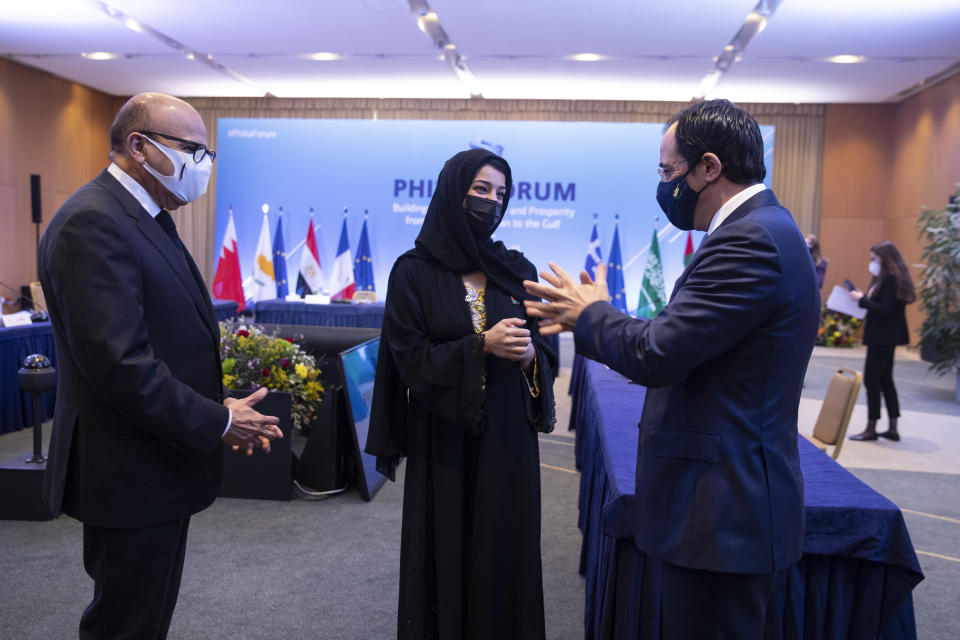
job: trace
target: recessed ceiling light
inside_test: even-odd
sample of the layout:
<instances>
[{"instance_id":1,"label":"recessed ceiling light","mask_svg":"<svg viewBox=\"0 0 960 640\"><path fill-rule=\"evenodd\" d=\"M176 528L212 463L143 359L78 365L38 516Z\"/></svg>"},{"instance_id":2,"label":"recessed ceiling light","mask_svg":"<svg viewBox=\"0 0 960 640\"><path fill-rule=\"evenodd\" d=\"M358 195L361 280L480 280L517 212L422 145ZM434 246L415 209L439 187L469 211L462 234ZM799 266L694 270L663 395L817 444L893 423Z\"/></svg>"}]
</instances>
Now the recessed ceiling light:
<instances>
[{"instance_id":1,"label":"recessed ceiling light","mask_svg":"<svg viewBox=\"0 0 960 640\"><path fill-rule=\"evenodd\" d=\"M862 63L866 60L865 56L859 55L841 54L843 55L837 55L826 58L826 61L833 63L844 64Z\"/></svg>"},{"instance_id":2,"label":"recessed ceiling light","mask_svg":"<svg viewBox=\"0 0 960 640\"><path fill-rule=\"evenodd\" d=\"M592 62L601 61L607 59L607 56L601 54L593 53L579 53L568 56L570 60L582 62Z\"/></svg>"},{"instance_id":3,"label":"recessed ceiling light","mask_svg":"<svg viewBox=\"0 0 960 640\"><path fill-rule=\"evenodd\" d=\"M125 26L130 29L137 32L142 32L142 28L138 21L132 18L127 18L124 22Z\"/></svg>"},{"instance_id":4,"label":"recessed ceiling light","mask_svg":"<svg viewBox=\"0 0 960 640\"><path fill-rule=\"evenodd\" d=\"M109 60L117 58L117 54L106 52L90 52L80 54L85 58L91 60Z\"/></svg>"},{"instance_id":5,"label":"recessed ceiling light","mask_svg":"<svg viewBox=\"0 0 960 640\"><path fill-rule=\"evenodd\" d=\"M455 50L456 48L456 46L452 43L447 43L444 47L445 49L450 50Z\"/></svg>"},{"instance_id":6,"label":"recessed ceiling light","mask_svg":"<svg viewBox=\"0 0 960 640\"><path fill-rule=\"evenodd\" d=\"M342 55L334 52L317 52L319 53L310 54L309 57L314 60L319 61L332 61L340 59Z\"/></svg>"}]
</instances>

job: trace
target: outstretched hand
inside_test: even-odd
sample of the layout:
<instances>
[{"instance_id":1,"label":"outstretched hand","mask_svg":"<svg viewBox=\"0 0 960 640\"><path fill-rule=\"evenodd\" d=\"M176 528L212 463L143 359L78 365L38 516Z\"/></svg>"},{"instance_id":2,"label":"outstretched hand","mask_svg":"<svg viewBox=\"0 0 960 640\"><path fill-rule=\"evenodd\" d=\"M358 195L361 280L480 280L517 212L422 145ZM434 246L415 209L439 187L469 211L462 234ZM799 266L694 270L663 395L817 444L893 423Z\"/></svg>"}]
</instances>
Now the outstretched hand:
<instances>
[{"instance_id":1,"label":"outstretched hand","mask_svg":"<svg viewBox=\"0 0 960 640\"><path fill-rule=\"evenodd\" d=\"M270 392L264 387L242 399L230 398L224 399L224 405L231 411L232 417L229 429L222 439L226 444L230 445L235 452L244 447L246 455L252 455L254 448L260 447L267 454L270 450L270 441L279 438L283 438L283 432L278 428L279 418L272 416L266 416L252 408Z\"/></svg>"},{"instance_id":2,"label":"outstretched hand","mask_svg":"<svg viewBox=\"0 0 960 640\"><path fill-rule=\"evenodd\" d=\"M597 265L596 280L592 280L586 271L580 273L580 284L576 283L571 276L555 263L551 262L550 267L553 273L541 272L540 276L552 286L526 280L522 283L527 292L548 302L523 301L529 316L540 318L540 335L551 335L566 331L572 331L583 310L592 303L599 301L609 301L605 264Z\"/></svg>"}]
</instances>

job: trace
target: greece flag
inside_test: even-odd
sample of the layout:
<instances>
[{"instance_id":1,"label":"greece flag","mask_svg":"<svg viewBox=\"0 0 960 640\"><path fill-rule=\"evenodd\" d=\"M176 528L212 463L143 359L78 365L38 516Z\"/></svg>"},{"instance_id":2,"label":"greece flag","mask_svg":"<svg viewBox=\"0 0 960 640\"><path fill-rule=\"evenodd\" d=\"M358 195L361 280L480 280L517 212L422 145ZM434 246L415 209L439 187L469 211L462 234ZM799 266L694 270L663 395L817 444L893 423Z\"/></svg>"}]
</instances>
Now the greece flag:
<instances>
[{"instance_id":1,"label":"greece flag","mask_svg":"<svg viewBox=\"0 0 960 640\"><path fill-rule=\"evenodd\" d=\"M596 267L603 262L597 226L597 220L598 214L594 213L594 223L588 247L586 259L584 268L587 272L592 280L596 278Z\"/></svg>"}]
</instances>

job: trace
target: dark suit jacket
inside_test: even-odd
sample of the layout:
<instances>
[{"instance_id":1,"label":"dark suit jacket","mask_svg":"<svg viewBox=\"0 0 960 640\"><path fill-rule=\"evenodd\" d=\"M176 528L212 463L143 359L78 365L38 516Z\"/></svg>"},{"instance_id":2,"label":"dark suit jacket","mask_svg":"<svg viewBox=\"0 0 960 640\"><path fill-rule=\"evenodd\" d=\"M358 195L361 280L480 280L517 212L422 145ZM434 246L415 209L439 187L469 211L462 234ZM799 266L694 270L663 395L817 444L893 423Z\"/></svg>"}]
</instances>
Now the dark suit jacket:
<instances>
[{"instance_id":1,"label":"dark suit jacket","mask_svg":"<svg viewBox=\"0 0 960 640\"><path fill-rule=\"evenodd\" d=\"M632 319L600 301L586 308L575 327L576 350L649 387L641 416L636 481L635 538L640 550L674 565L721 572L768 573L790 565L801 557L804 532L803 484L798 456L797 415L802 383L817 332L820 306L817 277L805 242L789 212L779 204L771 190L764 190L743 203L704 241L677 282L669 304L654 320Z\"/></svg>"},{"instance_id":2,"label":"dark suit jacket","mask_svg":"<svg viewBox=\"0 0 960 640\"><path fill-rule=\"evenodd\" d=\"M909 333L905 315L905 304L897 299L897 286L896 275L886 275L869 297L865 296L859 301L859 306L867 309L864 328L863 344L867 346L891 346L909 344Z\"/></svg>"},{"instance_id":3,"label":"dark suit jacket","mask_svg":"<svg viewBox=\"0 0 960 640\"><path fill-rule=\"evenodd\" d=\"M160 226L115 178L105 171L73 194L55 214L44 234L38 250L38 270L52 322L59 362L57 398L43 495L55 514L61 510L88 524L109 527L142 527L183 518L208 506L216 496L222 464L221 436L229 416L222 403L223 391L219 357L219 330L203 282L189 254L180 250Z\"/></svg>"}]
</instances>

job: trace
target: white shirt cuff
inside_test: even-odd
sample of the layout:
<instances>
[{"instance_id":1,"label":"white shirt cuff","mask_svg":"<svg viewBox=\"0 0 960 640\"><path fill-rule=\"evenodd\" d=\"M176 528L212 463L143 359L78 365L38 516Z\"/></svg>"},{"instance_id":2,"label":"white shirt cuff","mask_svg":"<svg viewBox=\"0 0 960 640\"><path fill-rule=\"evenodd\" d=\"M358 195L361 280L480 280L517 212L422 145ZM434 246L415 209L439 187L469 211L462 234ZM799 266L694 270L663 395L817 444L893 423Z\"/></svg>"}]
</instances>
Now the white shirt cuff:
<instances>
[{"instance_id":1,"label":"white shirt cuff","mask_svg":"<svg viewBox=\"0 0 960 640\"><path fill-rule=\"evenodd\" d=\"M232 413L233 412L228 409L228 418L227 422L226 427L223 432L221 438L225 437L230 428L232 421Z\"/></svg>"}]
</instances>

